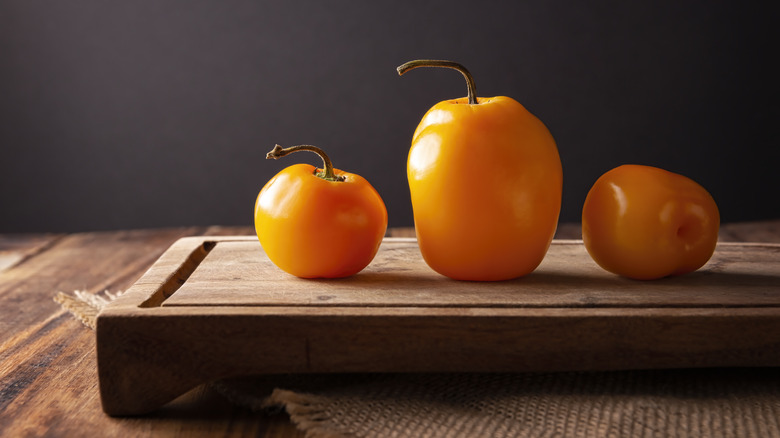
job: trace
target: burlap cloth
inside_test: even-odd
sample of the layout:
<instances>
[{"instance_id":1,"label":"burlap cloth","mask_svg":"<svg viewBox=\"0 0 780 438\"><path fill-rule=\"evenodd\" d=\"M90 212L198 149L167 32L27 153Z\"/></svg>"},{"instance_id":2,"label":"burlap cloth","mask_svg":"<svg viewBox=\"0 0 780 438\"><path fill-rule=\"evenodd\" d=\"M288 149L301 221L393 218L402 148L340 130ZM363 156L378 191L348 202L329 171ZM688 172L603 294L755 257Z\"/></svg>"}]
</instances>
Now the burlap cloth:
<instances>
[{"instance_id":1,"label":"burlap cloth","mask_svg":"<svg viewBox=\"0 0 780 438\"><path fill-rule=\"evenodd\" d=\"M441 374L313 375L259 376L213 382L211 386L237 405L270 413L284 409L296 425L310 437L780 437L780 370L771 368L729 369L649 370L590 372L495 374ZM54 299L89 326L94 327L94 318L111 296L101 297L83 293L68 295L61 293Z\"/></svg>"}]
</instances>

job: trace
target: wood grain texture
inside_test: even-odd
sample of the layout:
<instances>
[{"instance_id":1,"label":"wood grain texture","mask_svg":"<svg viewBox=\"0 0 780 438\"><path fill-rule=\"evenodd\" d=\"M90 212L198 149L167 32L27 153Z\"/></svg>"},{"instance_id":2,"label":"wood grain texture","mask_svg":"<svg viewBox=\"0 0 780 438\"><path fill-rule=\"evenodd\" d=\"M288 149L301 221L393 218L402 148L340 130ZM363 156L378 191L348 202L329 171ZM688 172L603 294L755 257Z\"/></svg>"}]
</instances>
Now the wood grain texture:
<instances>
[{"instance_id":1,"label":"wood grain texture","mask_svg":"<svg viewBox=\"0 0 780 438\"><path fill-rule=\"evenodd\" d=\"M110 418L102 412L99 396L95 334L62 311L51 297L58 291L70 292L76 288L98 293L106 289L115 292L128 289L173 242L184 236L211 235L252 235L253 227L190 227L186 228L70 234L66 235L36 234L24 235L0 234L0 252L5 260L10 260L0 272L0 436L16 437L35 436L65 437L82 436L131 437L177 436L198 437L213 436L304 437L284 416L259 416L232 405L207 387L199 386L147 416L135 418ZM757 223L724 224L721 230L721 240L740 241L780 242L780 220ZM579 238L578 224L561 224L558 238Z\"/></svg>"},{"instance_id":2,"label":"wood grain texture","mask_svg":"<svg viewBox=\"0 0 780 438\"><path fill-rule=\"evenodd\" d=\"M110 419L101 410L96 363L95 334L60 309L51 299L57 291L87 290L98 293L106 289L115 292L128 289L173 242L184 236L210 234L245 234L253 232L249 227L174 228L173 229L82 233L62 236L38 235L0 235L0 247L8 254L18 251L15 263L0 273L0 437L44 436L59 437L88 436L123 437L181 436L263 436L298 437L304 436L284 416L262 417L233 406L206 387L198 387L172 402L148 418Z\"/></svg>"},{"instance_id":3,"label":"wood grain texture","mask_svg":"<svg viewBox=\"0 0 780 438\"><path fill-rule=\"evenodd\" d=\"M103 408L111 415L131 415L150 411L203 381L250 374L364 372L508 372L723 366L780 366L780 244L720 244L710 263L694 274L650 282L628 280L604 272L590 259L580 241L555 241L537 272L515 281L489 283L452 281L433 272L423 262L413 238L386 238L375 260L364 272L344 280L301 280L279 270L268 260L254 237L238 237L180 239L124 296L114 302L98 317L97 344Z\"/></svg>"},{"instance_id":4,"label":"wood grain texture","mask_svg":"<svg viewBox=\"0 0 780 438\"><path fill-rule=\"evenodd\" d=\"M0 235L0 272L1 272L44 250L58 240L64 236L60 234L18 234L14 235Z\"/></svg>"},{"instance_id":5,"label":"wood grain texture","mask_svg":"<svg viewBox=\"0 0 780 438\"><path fill-rule=\"evenodd\" d=\"M594 263L580 241L554 241L541 265L532 273L520 279L498 282L462 282L448 279L427 268L414 239L387 238L372 263L359 274L345 279L313 280L293 277L276 268L264 254L256 239L218 240L191 275L163 305L169 306L325 306L422 307L667 307L780 306L780 297L777 292L780 285L780 245L721 243L709 263L695 273L653 281L635 281L608 273ZM159 284L161 279L147 276L140 283ZM170 268L167 262L159 271Z\"/></svg>"}]
</instances>

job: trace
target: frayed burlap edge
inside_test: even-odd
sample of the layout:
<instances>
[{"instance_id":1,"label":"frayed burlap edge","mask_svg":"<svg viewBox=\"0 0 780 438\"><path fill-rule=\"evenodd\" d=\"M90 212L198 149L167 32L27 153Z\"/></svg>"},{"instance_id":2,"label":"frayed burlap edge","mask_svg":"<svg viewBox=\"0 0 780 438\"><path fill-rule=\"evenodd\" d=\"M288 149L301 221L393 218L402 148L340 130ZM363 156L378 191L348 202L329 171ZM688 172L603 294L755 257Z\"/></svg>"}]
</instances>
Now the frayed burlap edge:
<instances>
[{"instance_id":1,"label":"frayed burlap edge","mask_svg":"<svg viewBox=\"0 0 780 438\"><path fill-rule=\"evenodd\" d=\"M72 295L61 292L58 292L53 299L78 320L91 329L95 330L97 314L109 303L122 294L122 291L114 294L104 290L103 295L93 294L85 290L75 290Z\"/></svg>"},{"instance_id":2,"label":"frayed burlap edge","mask_svg":"<svg viewBox=\"0 0 780 438\"><path fill-rule=\"evenodd\" d=\"M327 408L331 402L328 398L309 394L303 394L281 389L275 389L269 397L264 401L264 405L268 407L273 406L284 406L292 422L301 430L305 431L307 437L314 438L341 438L347 436L335 425L327 414Z\"/></svg>"},{"instance_id":3,"label":"frayed burlap edge","mask_svg":"<svg viewBox=\"0 0 780 438\"><path fill-rule=\"evenodd\" d=\"M271 412L285 410L299 430L304 431L309 438L338 438L349 437L327 416L327 408L332 402L329 398L312 394L300 393L277 388L273 390L270 396L263 398L253 394L238 390L233 386L217 380L211 384L212 388L233 404L255 411Z\"/></svg>"}]
</instances>

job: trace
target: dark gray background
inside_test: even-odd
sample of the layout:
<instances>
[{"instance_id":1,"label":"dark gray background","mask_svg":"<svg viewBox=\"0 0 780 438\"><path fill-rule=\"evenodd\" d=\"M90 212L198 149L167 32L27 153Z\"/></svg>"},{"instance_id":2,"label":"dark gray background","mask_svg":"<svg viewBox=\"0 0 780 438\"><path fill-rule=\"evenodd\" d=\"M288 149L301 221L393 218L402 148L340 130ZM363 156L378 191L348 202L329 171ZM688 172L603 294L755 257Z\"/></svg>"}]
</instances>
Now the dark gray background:
<instances>
[{"instance_id":1,"label":"dark gray background","mask_svg":"<svg viewBox=\"0 0 780 438\"><path fill-rule=\"evenodd\" d=\"M298 154L276 162L263 160L272 145L315 144L327 149L337 167L366 176L386 200L391 227L413 224L405 170L411 135L424 112L437 101L466 95L462 76L450 70L419 69L399 79L394 68L406 60L428 57L457 60L473 71L480 96L506 95L515 98L547 124L558 143L564 169L563 221L577 221L588 189L600 174L624 162L654 165L685 174L706 186L719 204L724 222L780 217L778 166L776 36L769 2L701 1L576 1L524 2L428 1L208 1L0 0L0 232L89 230L190 225L251 225L255 196L274 173L300 160L317 165L316 155Z\"/></svg>"}]
</instances>

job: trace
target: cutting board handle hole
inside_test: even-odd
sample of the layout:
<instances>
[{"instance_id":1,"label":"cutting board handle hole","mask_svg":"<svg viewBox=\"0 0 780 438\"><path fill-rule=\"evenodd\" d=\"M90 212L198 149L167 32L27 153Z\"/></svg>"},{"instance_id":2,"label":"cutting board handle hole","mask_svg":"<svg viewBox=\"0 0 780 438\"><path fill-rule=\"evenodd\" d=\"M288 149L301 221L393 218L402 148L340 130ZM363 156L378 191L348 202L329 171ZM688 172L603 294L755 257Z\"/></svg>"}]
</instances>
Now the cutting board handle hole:
<instances>
[{"instance_id":1,"label":"cutting board handle hole","mask_svg":"<svg viewBox=\"0 0 780 438\"><path fill-rule=\"evenodd\" d=\"M164 301L174 294L186 281L215 246L217 242L213 241L205 241L197 246L181 264L160 286L152 295L138 306L142 308L160 307Z\"/></svg>"}]
</instances>

